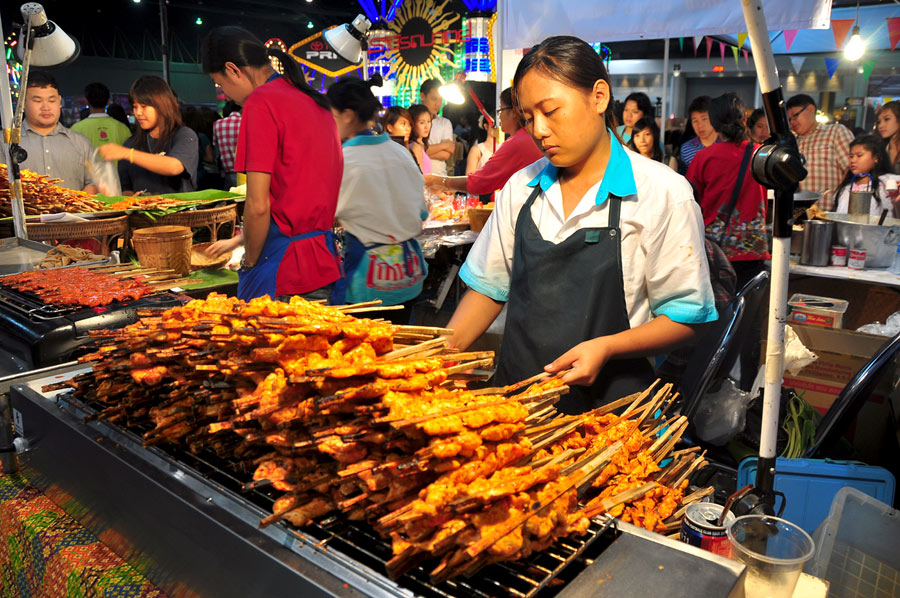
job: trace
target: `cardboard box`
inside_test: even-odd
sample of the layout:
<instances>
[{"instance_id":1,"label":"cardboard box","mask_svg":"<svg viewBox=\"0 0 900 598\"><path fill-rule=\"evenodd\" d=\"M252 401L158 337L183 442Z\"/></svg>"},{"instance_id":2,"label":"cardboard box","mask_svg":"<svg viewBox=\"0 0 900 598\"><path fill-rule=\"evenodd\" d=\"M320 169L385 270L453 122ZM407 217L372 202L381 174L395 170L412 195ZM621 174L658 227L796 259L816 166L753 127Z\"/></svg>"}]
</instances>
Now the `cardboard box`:
<instances>
[{"instance_id":1,"label":"cardboard box","mask_svg":"<svg viewBox=\"0 0 900 598\"><path fill-rule=\"evenodd\" d=\"M844 388L877 351L887 342L889 338L846 330L790 323L804 345L819 356L818 360L808 365L795 375L786 371L784 378L784 386L794 388L812 406L824 414ZM887 401L891 394L894 375L884 375L858 415L855 426L848 435L860 454L860 458L869 463L876 463L884 434L888 431L890 419Z\"/></svg>"},{"instance_id":2,"label":"cardboard box","mask_svg":"<svg viewBox=\"0 0 900 598\"><path fill-rule=\"evenodd\" d=\"M842 328L843 318L850 303L840 299L795 293L789 300L788 305L792 308L788 318L790 322L830 328ZM831 303L831 307L816 307L814 303Z\"/></svg>"}]
</instances>

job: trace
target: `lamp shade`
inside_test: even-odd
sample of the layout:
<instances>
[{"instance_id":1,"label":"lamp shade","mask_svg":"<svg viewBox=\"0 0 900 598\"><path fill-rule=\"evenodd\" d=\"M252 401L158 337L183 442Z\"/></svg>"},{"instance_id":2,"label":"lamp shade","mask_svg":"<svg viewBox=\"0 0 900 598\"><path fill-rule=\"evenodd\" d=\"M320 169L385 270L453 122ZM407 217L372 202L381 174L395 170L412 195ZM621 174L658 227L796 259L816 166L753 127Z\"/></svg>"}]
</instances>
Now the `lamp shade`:
<instances>
[{"instance_id":1,"label":"lamp shade","mask_svg":"<svg viewBox=\"0 0 900 598\"><path fill-rule=\"evenodd\" d=\"M20 8L26 23L21 32L20 39L23 43L17 44L16 53L19 62L23 61L27 47L24 42L28 33L27 27L31 26L31 34L34 38L34 44L31 59L31 66L44 68L62 66L70 63L76 59L80 52L80 48L76 40L68 35L52 21L48 20L43 7L37 3L27 3Z\"/></svg>"},{"instance_id":2,"label":"lamp shade","mask_svg":"<svg viewBox=\"0 0 900 598\"><path fill-rule=\"evenodd\" d=\"M345 60L354 64L362 63L363 57L363 42L367 32L371 26L371 22L363 15L358 15L351 24L345 24L326 31L324 37L327 43Z\"/></svg>"}]
</instances>

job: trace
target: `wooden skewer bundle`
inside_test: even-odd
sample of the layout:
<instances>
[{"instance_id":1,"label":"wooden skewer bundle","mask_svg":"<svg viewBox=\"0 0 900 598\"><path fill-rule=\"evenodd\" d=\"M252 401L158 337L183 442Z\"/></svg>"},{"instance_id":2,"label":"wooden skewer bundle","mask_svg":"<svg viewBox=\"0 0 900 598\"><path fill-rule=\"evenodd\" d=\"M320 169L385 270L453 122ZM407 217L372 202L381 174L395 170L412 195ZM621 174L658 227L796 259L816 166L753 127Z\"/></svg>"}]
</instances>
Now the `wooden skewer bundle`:
<instances>
[{"instance_id":1,"label":"wooden skewer bundle","mask_svg":"<svg viewBox=\"0 0 900 598\"><path fill-rule=\"evenodd\" d=\"M543 373L516 385L473 392L444 386L450 376L490 365L491 353L463 353L447 348L446 329L400 325L352 317L355 311L377 307L371 304L329 307L296 299L288 304L261 298L246 303L213 294L165 312L145 312L140 322L119 330L98 332L99 349L82 360L95 362L93 371L67 383L82 400L101 407L100 417L143 432L146 444L173 444L194 452L213 451L251 479L244 490L271 492L276 498L272 515L262 521L263 526L283 519L299 527L336 510L348 518L370 520L394 541L395 555L388 572L395 577L426 558L439 560L431 576L437 582L497 561L519 559L565 535L584 533L590 516L608 512L661 532L668 529L683 502L684 481L704 460L693 450L671 452L686 427L683 418L664 418L674 399L670 386L658 386L581 416L558 416L553 405L567 389L558 378ZM672 453L672 464L660 471L659 461ZM393 339L402 339L405 347L397 349ZM623 416L610 412L625 406Z\"/></svg>"}]
</instances>

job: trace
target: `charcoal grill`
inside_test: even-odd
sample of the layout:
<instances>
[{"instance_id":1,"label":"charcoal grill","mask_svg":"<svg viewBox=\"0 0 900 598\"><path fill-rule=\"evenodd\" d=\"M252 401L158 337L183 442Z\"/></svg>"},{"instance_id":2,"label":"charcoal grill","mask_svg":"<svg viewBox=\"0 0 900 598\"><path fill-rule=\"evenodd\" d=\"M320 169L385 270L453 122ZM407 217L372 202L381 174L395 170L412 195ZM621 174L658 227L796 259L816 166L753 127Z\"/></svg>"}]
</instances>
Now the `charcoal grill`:
<instances>
[{"instance_id":1,"label":"charcoal grill","mask_svg":"<svg viewBox=\"0 0 900 598\"><path fill-rule=\"evenodd\" d=\"M137 311L141 309L167 309L186 302L185 298L170 292L162 292L135 300L123 302L114 302L108 305L94 308L46 304L33 293L19 291L0 284L0 375L7 375L59 364L76 356L80 348L90 341L89 331L93 330L119 328L138 321Z\"/></svg>"},{"instance_id":2,"label":"charcoal grill","mask_svg":"<svg viewBox=\"0 0 900 598\"><path fill-rule=\"evenodd\" d=\"M199 595L220 598L273 595L401 597L420 596L431 598L567 598L602 595L594 583L587 588L577 582L618 538L635 537L645 554L634 554L636 563L651 558L652 547L660 543L673 545L698 563L686 573L694 579L705 565L724 577L724 591L702 593L706 596L727 596L742 572L741 565L609 519L595 519L584 537L561 539L549 549L520 562L489 565L470 578L461 577L436 585L429 582L428 573L435 563L426 563L394 582L384 575L386 561L392 557L391 546L368 525L333 516L299 530L283 522L258 530L258 521L270 513L275 496L263 487L242 493L241 486L252 477L212 454L197 455L158 447L143 448L139 434L104 421L83 422L94 410L65 392L52 401L38 389L73 373L67 373L12 387L12 400L23 434L32 447L19 459L30 481L44 491L64 491L77 499L74 515L98 535L111 528L129 544L112 548L130 562L154 563L141 572L174 598ZM667 596L683 596L668 582Z\"/></svg>"}]
</instances>

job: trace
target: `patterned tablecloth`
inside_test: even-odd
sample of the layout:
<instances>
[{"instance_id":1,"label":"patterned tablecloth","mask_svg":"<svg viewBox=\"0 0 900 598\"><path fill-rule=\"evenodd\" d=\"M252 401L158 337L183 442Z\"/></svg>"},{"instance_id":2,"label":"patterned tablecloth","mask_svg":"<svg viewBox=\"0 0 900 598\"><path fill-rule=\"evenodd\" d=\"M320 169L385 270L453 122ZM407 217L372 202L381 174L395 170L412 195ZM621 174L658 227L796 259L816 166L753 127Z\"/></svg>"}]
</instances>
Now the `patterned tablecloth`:
<instances>
[{"instance_id":1,"label":"patterned tablecloth","mask_svg":"<svg viewBox=\"0 0 900 598\"><path fill-rule=\"evenodd\" d=\"M96 537L20 475L0 475L0 598L167 598L164 594L133 568L114 553Z\"/></svg>"}]
</instances>

